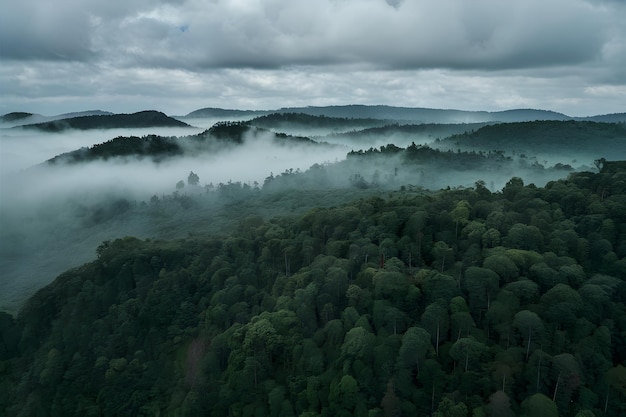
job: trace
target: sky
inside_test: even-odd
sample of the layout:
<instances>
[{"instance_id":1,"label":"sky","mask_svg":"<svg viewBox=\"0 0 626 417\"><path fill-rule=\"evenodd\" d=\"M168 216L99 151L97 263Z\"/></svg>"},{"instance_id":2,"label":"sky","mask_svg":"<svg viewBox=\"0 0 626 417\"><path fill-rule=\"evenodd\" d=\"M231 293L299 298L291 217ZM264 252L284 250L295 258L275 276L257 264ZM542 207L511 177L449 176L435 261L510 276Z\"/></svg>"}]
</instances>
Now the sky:
<instances>
[{"instance_id":1,"label":"sky","mask_svg":"<svg viewBox=\"0 0 626 417\"><path fill-rule=\"evenodd\" d=\"M366 104L492 111L520 108L534 108L558 111L575 117L626 111L626 0L258 0L11 0L0 3L0 114L22 111L49 115L95 109L126 113L149 109L159 110L171 115L183 115L200 108L274 109L288 106Z\"/></svg>"}]
</instances>

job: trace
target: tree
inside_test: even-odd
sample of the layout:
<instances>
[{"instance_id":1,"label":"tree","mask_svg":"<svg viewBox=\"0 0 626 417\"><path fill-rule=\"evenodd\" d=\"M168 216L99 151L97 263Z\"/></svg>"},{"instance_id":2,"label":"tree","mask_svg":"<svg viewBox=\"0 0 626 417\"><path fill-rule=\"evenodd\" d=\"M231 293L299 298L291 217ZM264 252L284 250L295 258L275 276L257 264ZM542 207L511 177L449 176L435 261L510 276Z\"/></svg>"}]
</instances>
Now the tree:
<instances>
[{"instance_id":1,"label":"tree","mask_svg":"<svg viewBox=\"0 0 626 417\"><path fill-rule=\"evenodd\" d=\"M471 207L469 203L465 200L460 200L450 214L452 218L455 222L455 238L458 237L459 224L464 225L468 223L469 218L471 211Z\"/></svg>"},{"instance_id":2,"label":"tree","mask_svg":"<svg viewBox=\"0 0 626 417\"><path fill-rule=\"evenodd\" d=\"M179 180L176 184L176 188L179 189L181 189L185 187L185 184L183 180Z\"/></svg>"},{"instance_id":3,"label":"tree","mask_svg":"<svg viewBox=\"0 0 626 417\"><path fill-rule=\"evenodd\" d=\"M192 171L191 171L188 176L187 183L192 186L197 186L199 182L199 176L195 173Z\"/></svg>"},{"instance_id":4,"label":"tree","mask_svg":"<svg viewBox=\"0 0 626 417\"><path fill-rule=\"evenodd\" d=\"M540 250L543 246L543 236L540 230L535 226L530 226L518 223L511 227L506 237L506 242L508 246L515 248L527 250Z\"/></svg>"},{"instance_id":5,"label":"tree","mask_svg":"<svg viewBox=\"0 0 626 417\"><path fill-rule=\"evenodd\" d=\"M395 392L394 386L393 379L388 382L386 391L381 401L381 405L384 411L385 417L396 417L400 416L400 402Z\"/></svg>"},{"instance_id":6,"label":"tree","mask_svg":"<svg viewBox=\"0 0 626 417\"><path fill-rule=\"evenodd\" d=\"M471 360L479 360L480 357L488 348L483 344L474 339L475 338L472 336L458 339L451 347L449 353L452 358L456 361L464 363L464 369L467 373L470 361Z\"/></svg>"},{"instance_id":7,"label":"tree","mask_svg":"<svg viewBox=\"0 0 626 417\"><path fill-rule=\"evenodd\" d=\"M468 412L467 407L463 402L455 403L449 397L444 397L441 402L440 402L436 411L433 415L433 417L466 417Z\"/></svg>"},{"instance_id":8,"label":"tree","mask_svg":"<svg viewBox=\"0 0 626 417\"><path fill-rule=\"evenodd\" d=\"M493 248L500 245L501 234L496 228L491 228L482 234L482 243L484 247L489 248Z\"/></svg>"},{"instance_id":9,"label":"tree","mask_svg":"<svg viewBox=\"0 0 626 417\"><path fill-rule=\"evenodd\" d=\"M558 412L556 404L549 398L543 394L537 393L525 399L521 405L522 413L522 417L558 417Z\"/></svg>"},{"instance_id":10,"label":"tree","mask_svg":"<svg viewBox=\"0 0 626 417\"><path fill-rule=\"evenodd\" d=\"M524 183L522 179L518 177L512 177L506 184L502 191L503 196L510 201L514 201L517 194L524 188Z\"/></svg>"},{"instance_id":11,"label":"tree","mask_svg":"<svg viewBox=\"0 0 626 417\"><path fill-rule=\"evenodd\" d=\"M511 281L519 276L519 270L513 261L507 256L503 254L495 254L486 258L482 266L491 270L497 273L500 277L502 281L506 283Z\"/></svg>"},{"instance_id":12,"label":"tree","mask_svg":"<svg viewBox=\"0 0 626 417\"><path fill-rule=\"evenodd\" d=\"M427 306L421 318L422 326L430 333L431 337L435 344L436 355L439 355L439 342L447 339L447 333L449 329L449 315L446 307L445 307L439 302L434 302Z\"/></svg>"},{"instance_id":13,"label":"tree","mask_svg":"<svg viewBox=\"0 0 626 417\"><path fill-rule=\"evenodd\" d=\"M359 399L359 388L358 383L354 377L350 375L344 375L337 385L331 385L331 389L329 397L329 401L340 409L348 411L354 411Z\"/></svg>"},{"instance_id":14,"label":"tree","mask_svg":"<svg viewBox=\"0 0 626 417\"><path fill-rule=\"evenodd\" d=\"M487 411L489 416L498 417L514 417L515 413L512 411L509 396L505 392L500 390L501 391L497 391L489 397L489 402L485 407Z\"/></svg>"},{"instance_id":15,"label":"tree","mask_svg":"<svg viewBox=\"0 0 626 417\"><path fill-rule=\"evenodd\" d=\"M533 334L538 335L543 329L543 323L537 314L528 310L523 310L514 315L513 326L518 329L523 336L527 340L526 357L526 361L528 361Z\"/></svg>"},{"instance_id":16,"label":"tree","mask_svg":"<svg viewBox=\"0 0 626 417\"><path fill-rule=\"evenodd\" d=\"M461 283L462 288L468 295L470 311L474 314L475 317L479 317L481 311L485 311L490 308L491 300L495 295L499 287L499 275L492 270L485 268L471 266L465 272L465 276Z\"/></svg>"},{"instance_id":17,"label":"tree","mask_svg":"<svg viewBox=\"0 0 626 417\"><path fill-rule=\"evenodd\" d=\"M442 272L444 271L445 265L450 263L454 261L454 250L448 246L445 242L439 241L434 244L432 251L432 253L434 260L433 267L435 267Z\"/></svg>"},{"instance_id":18,"label":"tree","mask_svg":"<svg viewBox=\"0 0 626 417\"><path fill-rule=\"evenodd\" d=\"M341 348L341 353L344 357L352 359L360 359L366 361L370 359L374 342L375 336L362 327L356 327L351 329L346 333L344 342Z\"/></svg>"},{"instance_id":19,"label":"tree","mask_svg":"<svg viewBox=\"0 0 626 417\"><path fill-rule=\"evenodd\" d=\"M421 365L424 361L428 352L433 350L430 334L426 330L421 327L410 327L405 333L402 338L402 343L399 350L396 367L403 368L412 370L416 370L417 374L419 375Z\"/></svg>"},{"instance_id":20,"label":"tree","mask_svg":"<svg viewBox=\"0 0 626 417\"><path fill-rule=\"evenodd\" d=\"M554 384L553 396L552 401L564 408L568 406L574 391L579 387L581 381L581 377L578 363L575 357L568 353L563 353L552 357L552 368L551 373Z\"/></svg>"},{"instance_id":21,"label":"tree","mask_svg":"<svg viewBox=\"0 0 626 417\"><path fill-rule=\"evenodd\" d=\"M530 280L526 279L520 279L517 281L511 282L504 287L505 290L509 291L515 295L519 299L522 304L526 304L535 303L539 296L539 286L534 282Z\"/></svg>"}]
</instances>

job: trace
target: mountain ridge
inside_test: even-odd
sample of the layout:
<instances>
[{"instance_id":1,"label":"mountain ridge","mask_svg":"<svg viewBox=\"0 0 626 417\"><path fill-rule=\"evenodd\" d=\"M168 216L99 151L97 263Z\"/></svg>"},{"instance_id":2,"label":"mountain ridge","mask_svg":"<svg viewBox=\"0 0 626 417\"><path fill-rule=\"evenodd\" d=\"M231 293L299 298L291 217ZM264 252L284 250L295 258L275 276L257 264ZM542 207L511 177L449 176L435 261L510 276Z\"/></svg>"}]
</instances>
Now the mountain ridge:
<instances>
[{"instance_id":1,"label":"mountain ridge","mask_svg":"<svg viewBox=\"0 0 626 417\"><path fill-rule=\"evenodd\" d=\"M398 121L426 123L474 123L497 122L514 122L544 120L580 120L622 122L626 122L626 113L617 113L579 117L575 117L554 111L538 109L515 109L499 111L473 111L453 109L441 109L418 107L403 107L383 105L366 105L353 104L349 105L285 107L273 110L244 110L224 109L209 107L196 110L180 118L215 117L242 117L249 116L256 117L276 113L299 113L316 116L369 119L385 119Z\"/></svg>"},{"instance_id":2,"label":"mountain ridge","mask_svg":"<svg viewBox=\"0 0 626 417\"><path fill-rule=\"evenodd\" d=\"M79 116L55 120L39 123L16 126L16 128L27 129L36 129L51 132L57 132L69 129L74 129L85 130L94 129L154 127L191 127L186 123L168 116L164 113L153 110L147 110L130 114L100 114Z\"/></svg>"}]
</instances>

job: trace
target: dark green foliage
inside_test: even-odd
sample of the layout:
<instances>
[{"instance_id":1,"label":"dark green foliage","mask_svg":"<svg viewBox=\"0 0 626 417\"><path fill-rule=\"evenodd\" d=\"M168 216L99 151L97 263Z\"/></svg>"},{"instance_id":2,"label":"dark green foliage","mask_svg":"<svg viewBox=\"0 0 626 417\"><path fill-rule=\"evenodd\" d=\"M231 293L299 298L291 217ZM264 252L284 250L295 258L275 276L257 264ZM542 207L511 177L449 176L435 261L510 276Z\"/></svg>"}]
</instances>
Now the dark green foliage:
<instances>
[{"instance_id":1,"label":"dark green foliage","mask_svg":"<svg viewBox=\"0 0 626 417\"><path fill-rule=\"evenodd\" d=\"M155 135L140 137L118 137L103 143L94 145L90 148L84 148L57 156L47 162L51 164L64 163L78 163L87 162L99 159L106 160L110 158L131 156L139 158L144 157L149 157L156 161L177 155L181 155L184 151L175 138L157 136Z\"/></svg>"},{"instance_id":2,"label":"dark green foliage","mask_svg":"<svg viewBox=\"0 0 626 417\"><path fill-rule=\"evenodd\" d=\"M626 255L620 245L625 226L622 212L611 207L621 201L620 187L610 187L622 173L576 174L541 189L512 179L503 193L487 193L480 187L431 193L399 192L366 197L344 204L266 221L248 212L226 233L166 241L146 241L130 237L101 243L94 261L63 274L29 300L16 318L0 313L0 414L53 416L182 415L303 416L326 415L536 415L573 417L585 410L619 416L626 410L626 323L624 275L613 272ZM268 190L237 189L252 201L282 201ZM563 189L579 194L584 201L565 208L553 203ZM166 202L157 200L150 205L165 207Z\"/></svg>"}]
</instances>

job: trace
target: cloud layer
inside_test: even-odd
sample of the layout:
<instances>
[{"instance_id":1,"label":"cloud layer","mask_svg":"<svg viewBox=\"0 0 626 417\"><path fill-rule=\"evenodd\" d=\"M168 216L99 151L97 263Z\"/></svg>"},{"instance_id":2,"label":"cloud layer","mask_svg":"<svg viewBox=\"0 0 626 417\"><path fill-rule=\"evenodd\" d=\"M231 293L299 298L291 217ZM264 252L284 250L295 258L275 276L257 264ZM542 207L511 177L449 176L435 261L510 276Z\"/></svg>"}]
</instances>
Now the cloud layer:
<instances>
[{"instance_id":1,"label":"cloud layer","mask_svg":"<svg viewBox=\"0 0 626 417\"><path fill-rule=\"evenodd\" d=\"M95 96L101 101L153 96L156 85L181 92L173 100L201 93L211 105L248 104L264 105L268 102L289 106L295 97L306 98L314 105L319 94L300 95L313 85L321 90L336 91L335 82L350 84L350 94L326 96L326 102L349 102L355 100L411 105L415 97L392 103L380 91L409 74L427 84L431 74L443 74L453 80L441 88L456 91L459 84L494 78L517 92L516 80L575 80L573 99L591 100L601 87L615 86L620 98L624 98L626 55L626 8L619 1L583 0L528 0L520 3L497 0L445 0L434 2L407 0L181 0L106 2L91 0L61 0L53 2L26 0L5 5L0 16L0 58L5 63L0 71L1 93L16 103L31 103L38 99L53 100L57 97L82 103L81 96ZM290 95L281 80L288 82L297 77L298 95ZM447 107L465 107L452 96ZM363 84L350 78L352 74L362 74ZM560 97L567 101L567 89L560 89ZM542 97L527 95L530 104ZM491 98L492 102L506 98L507 94ZM497 89L498 84L491 81L488 90ZM547 97L550 105L559 97ZM473 94L489 94L478 89Z\"/></svg>"}]
</instances>

